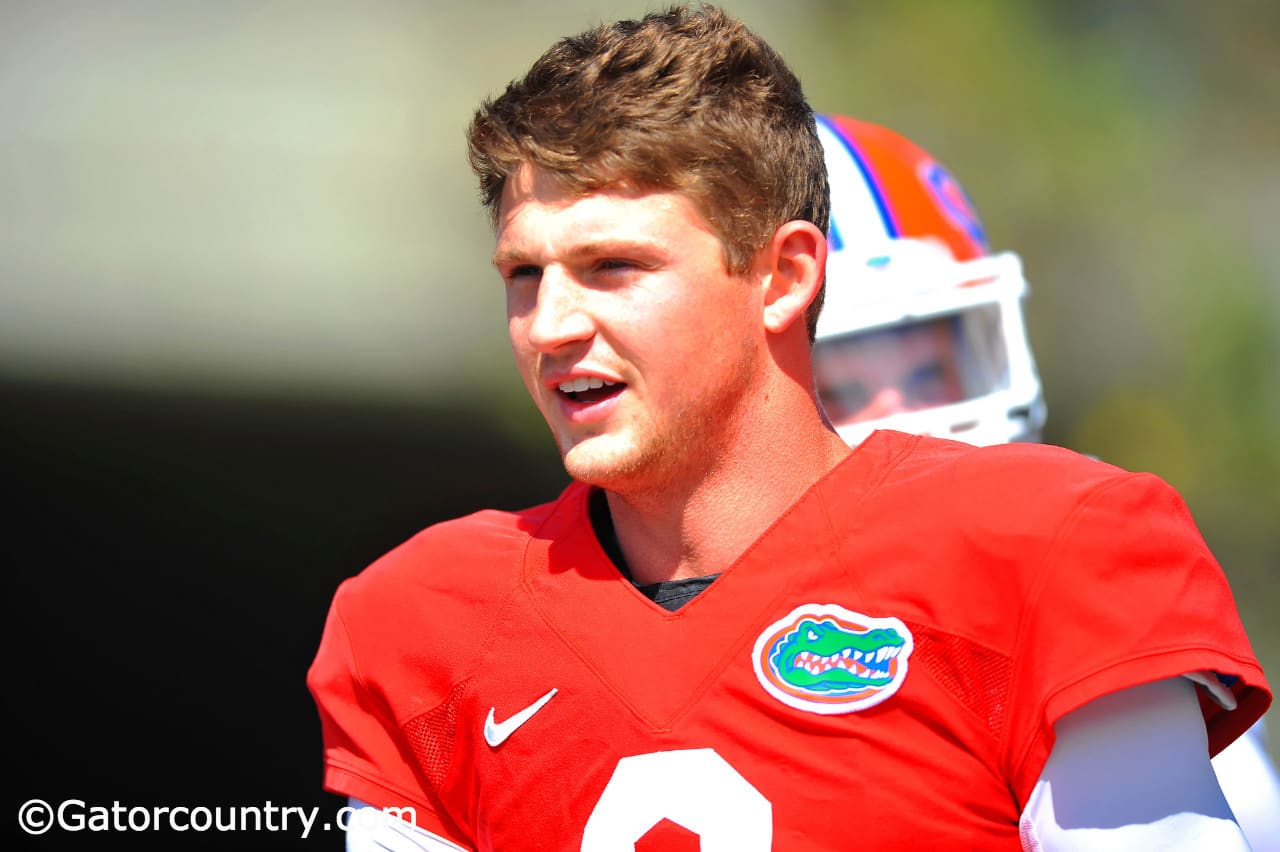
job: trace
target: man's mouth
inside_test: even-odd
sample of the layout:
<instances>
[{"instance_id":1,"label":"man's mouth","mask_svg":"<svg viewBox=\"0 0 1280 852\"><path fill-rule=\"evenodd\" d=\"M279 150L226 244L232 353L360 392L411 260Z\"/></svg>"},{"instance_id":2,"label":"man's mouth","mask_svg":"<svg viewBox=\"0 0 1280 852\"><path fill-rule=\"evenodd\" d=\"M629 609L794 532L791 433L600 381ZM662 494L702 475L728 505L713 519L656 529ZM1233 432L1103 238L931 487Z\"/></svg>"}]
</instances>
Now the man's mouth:
<instances>
[{"instance_id":1,"label":"man's mouth","mask_svg":"<svg viewBox=\"0 0 1280 852\"><path fill-rule=\"evenodd\" d=\"M574 402L582 404L591 404L605 400L621 392L626 387L624 383L607 381L597 377L579 377L559 383L557 387L558 391Z\"/></svg>"}]
</instances>

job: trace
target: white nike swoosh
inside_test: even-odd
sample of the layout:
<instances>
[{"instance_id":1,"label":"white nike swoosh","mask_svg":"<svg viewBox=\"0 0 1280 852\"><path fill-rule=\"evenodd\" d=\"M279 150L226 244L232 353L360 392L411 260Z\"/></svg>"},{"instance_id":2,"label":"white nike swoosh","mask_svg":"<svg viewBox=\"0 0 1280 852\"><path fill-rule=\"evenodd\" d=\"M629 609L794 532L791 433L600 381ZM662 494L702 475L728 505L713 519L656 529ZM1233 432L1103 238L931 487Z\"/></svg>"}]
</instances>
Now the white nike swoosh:
<instances>
[{"instance_id":1,"label":"white nike swoosh","mask_svg":"<svg viewBox=\"0 0 1280 852\"><path fill-rule=\"evenodd\" d=\"M495 708L491 707L484 724L483 735L489 746L495 748L500 745L515 731L546 705L557 692L558 688L552 688L548 693L524 709L500 723L495 723Z\"/></svg>"}]
</instances>

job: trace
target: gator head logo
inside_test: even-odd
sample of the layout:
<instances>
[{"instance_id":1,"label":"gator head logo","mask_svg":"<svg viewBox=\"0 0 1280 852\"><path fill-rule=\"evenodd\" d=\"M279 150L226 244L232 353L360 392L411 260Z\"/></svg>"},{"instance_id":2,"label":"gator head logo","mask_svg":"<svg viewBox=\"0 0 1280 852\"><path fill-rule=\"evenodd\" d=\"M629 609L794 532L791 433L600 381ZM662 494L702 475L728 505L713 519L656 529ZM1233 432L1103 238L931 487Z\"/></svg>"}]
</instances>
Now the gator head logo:
<instances>
[{"instance_id":1,"label":"gator head logo","mask_svg":"<svg viewBox=\"0 0 1280 852\"><path fill-rule=\"evenodd\" d=\"M758 680L771 696L798 710L830 715L855 712L882 702L897 691L906 676L908 659L913 649L912 635L898 618L872 618L835 605L804 604L762 631L753 649L753 663Z\"/></svg>"}]
</instances>

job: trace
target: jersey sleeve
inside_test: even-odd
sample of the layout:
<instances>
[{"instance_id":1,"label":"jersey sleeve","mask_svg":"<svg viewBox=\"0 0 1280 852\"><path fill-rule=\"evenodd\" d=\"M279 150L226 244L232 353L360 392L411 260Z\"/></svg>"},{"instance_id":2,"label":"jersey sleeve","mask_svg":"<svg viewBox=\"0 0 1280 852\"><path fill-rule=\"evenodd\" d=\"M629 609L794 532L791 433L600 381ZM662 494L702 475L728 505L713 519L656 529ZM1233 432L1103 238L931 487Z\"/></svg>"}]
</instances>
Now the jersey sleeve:
<instances>
[{"instance_id":1,"label":"jersey sleeve","mask_svg":"<svg viewBox=\"0 0 1280 852\"><path fill-rule=\"evenodd\" d=\"M414 825L462 845L469 842L447 816L428 784L423 783L411 751L385 699L363 678L343 614L344 591L349 588L350 580L337 592L328 614L318 652L308 672L307 682L320 716L324 748L324 768L323 785L325 789L382 808L414 808Z\"/></svg>"},{"instance_id":2,"label":"jersey sleeve","mask_svg":"<svg viewBox=\"0 0 1280 852\"><path fill-rule=\"evenodd\" d=\"M1214 672L1235 697L1236 709L1228 711L1198 688L1211 754L1216 754L1255 722L1270 704L1270 691L1241 623L1227 580L1203 539L1179 494L1154 475L1125 473L1107 479L1087 493L1061 523L1037 573L1017 632L1007 745L1012 788L1020 803L1026 803L1054 743L1053 725L1065 715L1100 696L1135 685L1196 672Z\"/></svg>"}]
</instances>

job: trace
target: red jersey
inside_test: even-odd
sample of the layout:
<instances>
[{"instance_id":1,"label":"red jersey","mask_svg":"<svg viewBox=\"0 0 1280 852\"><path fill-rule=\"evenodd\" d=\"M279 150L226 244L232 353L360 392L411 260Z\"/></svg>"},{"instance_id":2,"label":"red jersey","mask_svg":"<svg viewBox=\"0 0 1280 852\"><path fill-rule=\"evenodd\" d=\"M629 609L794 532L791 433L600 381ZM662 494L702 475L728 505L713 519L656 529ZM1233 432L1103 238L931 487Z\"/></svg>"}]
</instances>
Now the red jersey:
<instances>
[{"instance_id":1,"label":"red jersey","mask_svg":"<svg viewBox=\"0 0 1280 852\"><path fill-rule=\"evenodd\" d=\"M670 613L641 595L607 558L588 520L589 487L571 484L557 501L518 513L484 512L428 528L340 587L308 680L324 724L326 789L380 806L413 806L421 827L474 849L698 849L766 850L921 849L1018 850L1018 818L1052 746L1054 721L1097 696L1140 683L1200 671L1219 672L1240 705L1231 713L1201 699L1214 754L1263 715L1271 695L1241 625L1226 581L1177 493L1155 476L1130 473L1051 446L981 447L879 431L818 482L696 599Z\"/></svg>"}]
</instances>

